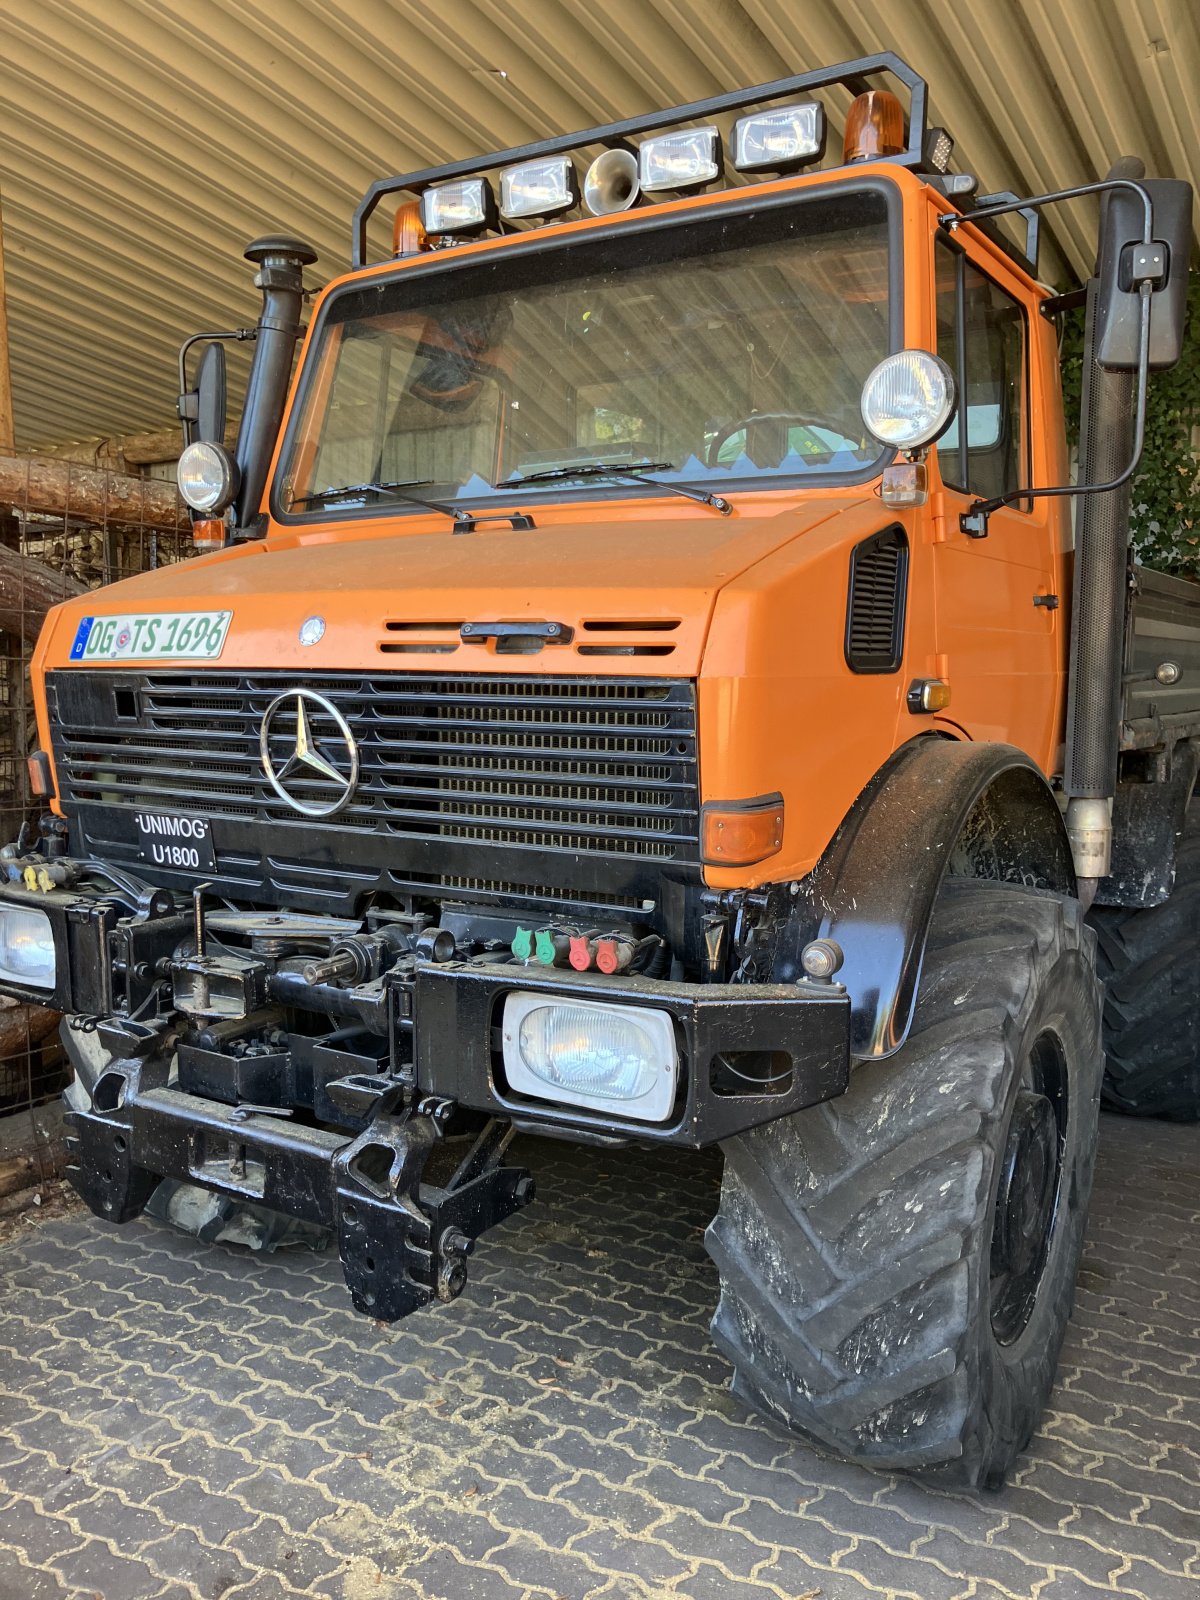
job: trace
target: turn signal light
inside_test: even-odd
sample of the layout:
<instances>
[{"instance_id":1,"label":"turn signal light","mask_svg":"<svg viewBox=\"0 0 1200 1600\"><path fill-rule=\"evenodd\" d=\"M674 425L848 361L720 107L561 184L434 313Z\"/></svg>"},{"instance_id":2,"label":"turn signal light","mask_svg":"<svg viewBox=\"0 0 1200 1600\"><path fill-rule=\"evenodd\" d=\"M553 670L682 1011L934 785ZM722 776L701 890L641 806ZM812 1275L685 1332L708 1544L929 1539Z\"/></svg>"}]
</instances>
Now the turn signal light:
<instances>
[{"instance_id":1,"label":"turn signal light","mask_svg":"<svg viewBox=\"0 0 1200 1600\"><path fill-rule=\"evenodd\" d=\"M765 859L782 848L784 805L782 796L773 794L742 801L707 803L702 809L701 834L701 856L704 863L726 866L745 866Z\"/></svg>"},{"instance_id":2,"label":"turn signal light","mask_svg":"<svg viewBox=\"0 0 1200 1600\"><path fill-rule=\"evenodd\" d=\"M907 692L906 699L908 709L912 714L932 713L946 709L951 704L951 687L948 681L941 679L918 679L913 681Z\"/></svg>"},{"instance_id":3,"label":"turn signal light","mask_svg":"<svg viewBox=\"0 0 1200 1600\"><path fill-rule=\"evenodd\" d=\"M193 543L198 550L214 550L223 548L226 542L227 530L226 521L222 518L207 518L193 521L192 526Z\"/></svg>"},{"instance_id":4,"label":"turn signal light","mask_svg":"<svg viewBox=\"0 0 1200 1600\"><path fill-rule=\"evenodd\" d=\"M858 96L852 103L846 121L844 139L844 159L846 163L883 158L903 153L905 148L904 113L899 99L888 91L870 90Z\"/></svg>"},{"instance_id":5,"label":"turn signal light","mask_svg":"<svg viewBox=\"0 0 1200 1600\"><path fill-rule=\"evenodd\" d=\"M49 754L38 749L27 757L27 769L31 793L38 798L48 799L54 797L54 787Z\"/></svg>"}]
</instances>

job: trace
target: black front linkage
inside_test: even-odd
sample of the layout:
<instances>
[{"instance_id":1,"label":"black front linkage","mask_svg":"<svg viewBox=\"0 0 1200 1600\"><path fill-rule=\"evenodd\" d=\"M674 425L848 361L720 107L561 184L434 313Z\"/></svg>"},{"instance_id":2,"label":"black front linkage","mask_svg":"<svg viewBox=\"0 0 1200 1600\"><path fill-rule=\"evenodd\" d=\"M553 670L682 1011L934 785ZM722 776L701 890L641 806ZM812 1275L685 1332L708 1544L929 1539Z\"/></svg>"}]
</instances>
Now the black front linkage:
<instances>
[{"instance_id":1,"label":"black front linkage","mask_svg":"<svg viewBox=\"0 0 1200 1600\"><path fill-rule=\"evenodd\" d=\"M334 1231L346 1281L357 1311L390 1323L436 1300L454 1300L467 1283L466 1259L478 1235L532 1201L535 1184L526 1170L501 1164L513 1130L507 1122L489 1121L444 1187L422 1186L421 1175L454 1110L449 1100L416 1096L406 1085L381 1083L363 1130L355 1137L293 1122L276 1107L226 1104L168 1087L169 1060L157 1052L157 1030L104 1029L104 1040L74 1037L70 1041L78 1069L85 1054L100 1066L86 1110L77 1102L68 1114L69 1179L95 1214L116 1223L139 1215L162 1177L172 1177L315 1222ZM119 1033L123 1053L112 1053ZM92 1074L78 1073L80 1087Z\"/></svg>"}]
</instances>

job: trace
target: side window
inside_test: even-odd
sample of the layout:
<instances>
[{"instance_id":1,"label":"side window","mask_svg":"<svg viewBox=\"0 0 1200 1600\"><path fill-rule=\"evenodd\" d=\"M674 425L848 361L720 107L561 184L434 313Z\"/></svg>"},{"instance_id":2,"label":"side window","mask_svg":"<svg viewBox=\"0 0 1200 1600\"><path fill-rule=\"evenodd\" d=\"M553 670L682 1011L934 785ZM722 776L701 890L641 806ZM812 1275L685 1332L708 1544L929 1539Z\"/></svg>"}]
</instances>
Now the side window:
<instances>
[{"instance_id":1,"label":"side window","mask_svg":"<svg viewBox=\"0 0 1200 1600\"><path fill-rule=\"evenodd\" d=\"M956 416L937 446L943 480L950 486L984 498L1007 494L1029 481L1026 406L1026 327L1023 307L977 269L959 249L940 243L936 253L937 351L955 372L959 397Z\"/></svg>"}]
</instances>

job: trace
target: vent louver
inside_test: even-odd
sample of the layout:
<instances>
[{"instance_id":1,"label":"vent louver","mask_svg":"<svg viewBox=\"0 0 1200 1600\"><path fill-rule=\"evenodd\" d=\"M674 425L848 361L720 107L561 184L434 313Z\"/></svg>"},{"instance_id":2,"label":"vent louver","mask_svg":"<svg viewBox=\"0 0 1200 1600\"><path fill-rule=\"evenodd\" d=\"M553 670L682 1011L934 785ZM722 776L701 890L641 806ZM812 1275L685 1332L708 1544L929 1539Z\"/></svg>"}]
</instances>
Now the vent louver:
<instances>
[{"instance_id":1,"label":"vent louver","mask_svg":"<svg viewBox=\"0 0 1200 1600\"><path fill-rule=\"evenodd\" d=\"M903 528L895 525L859 543L851 554L845 646L846 661L852 671L862 674L897 672L902 661L909 544Z\"/></svg>"}]
</instances>

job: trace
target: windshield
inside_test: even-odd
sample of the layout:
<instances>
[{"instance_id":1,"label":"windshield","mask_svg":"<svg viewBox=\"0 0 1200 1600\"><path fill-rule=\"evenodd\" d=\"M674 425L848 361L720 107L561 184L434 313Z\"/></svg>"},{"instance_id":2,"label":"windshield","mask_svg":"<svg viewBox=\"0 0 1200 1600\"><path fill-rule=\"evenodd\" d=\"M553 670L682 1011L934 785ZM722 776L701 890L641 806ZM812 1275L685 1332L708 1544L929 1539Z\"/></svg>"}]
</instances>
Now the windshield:
<instances>
[{"instance_id":1,"label":"windshield","mask_svg":"<svg viewBox=\"0 0 1200 1600\"><path fill-rule=\"evenodd\" d=\"M535 234L479 260L417 268L340 290L325 306L274 497L276 515L396 514L408 485L438 503L512 496L517 479L543 475L519 491L522 503L584 487L546 469L598 463L652 465L659 480L748 488L794 479L865 478L880 458L880 446L864 432L858 405L864 378L891 347L887 203L881 191L840 191L648 228L631 225L555 247ZM603 482L602 493L638 493L636 484Z\"/></svg>"}]
</instances>

